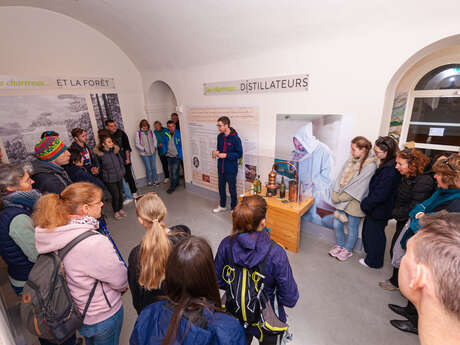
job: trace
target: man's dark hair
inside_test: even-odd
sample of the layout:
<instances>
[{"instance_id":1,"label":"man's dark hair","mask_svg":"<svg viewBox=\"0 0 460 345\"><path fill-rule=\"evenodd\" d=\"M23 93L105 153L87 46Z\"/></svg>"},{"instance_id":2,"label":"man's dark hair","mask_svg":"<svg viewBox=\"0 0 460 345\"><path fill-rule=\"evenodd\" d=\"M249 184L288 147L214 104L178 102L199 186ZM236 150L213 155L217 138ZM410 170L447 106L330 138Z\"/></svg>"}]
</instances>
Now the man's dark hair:
<instances>
[{"instance_id":1,"label":"man's dark hair","mask_svg":"<svg viewBox=\"0 0 460 345\"><path fill-rule=\"evenodd\" d=\"M171 115L172 118L173 115L177 116L179 115L175 112L174 111Z\"/></svg>"},{"instance_id":2,"label":"man's dark hair","mask_svg":"<svg viewBox=\"0 0 460 345\"><path fill-rule=\"evenodd\" d=\"M43 138L48 137L57 136L58 138L59 134L57 132L53 131L45 131L42 133L40 138L43 139Z\"/></svg>"},{"instance_id":3,"label":"man's dark hair","mask_svg":"<svg viewBox=\"0 0 460 345\"><path fill-rule=\"evenodd\" d=\"M105 121L105 126L106 126L111 123L115 123L115 121L111 119L109 119Z\"/></svg>"},{"instance_id":4,"label":"man's dark hair","mask_svg":"<svg viewBox=\"0 0 460 345\"><path fill-rule=\"evenodd\" d=\"M174 121L170 120L168 120L167 123L167 125L172 124L176 125Z\"/></svg>"},{"instance_id":5,"label":"man's dark hair","mask_svg":"<svg viewBox=\"0 0 460 345\"><path fill-rule=\"evenodd\" d=\"M81 128L74 128L74 130L73 128L71 132L72 138L74 138L80 136L84 131L85 133L85 130Z\"/></svg>"},{"instance_id":6,"label":"man's dark hair","mask_svg":"<svg viewBox=\"0 0 460 345\"><path fill-rule=\"evenodd\" d=\"M80 162L80 161L82 158L81 152L79 150L70 148L72 149L69 149L70 155L69 164L72 165L77 165L74 163Z\"/></svg>"},{"instance_id":7,"label":"man's dark hair","mask_svg":"<svg viewBox=\"0 0 460 345\"><path fill-rule=\"evenodd\" d=\"M217 122L221 122L225 125L231 126L230 125L230 121L229 117L225 116L222 116L218 118Z\"/></svg>"}]
</instances>

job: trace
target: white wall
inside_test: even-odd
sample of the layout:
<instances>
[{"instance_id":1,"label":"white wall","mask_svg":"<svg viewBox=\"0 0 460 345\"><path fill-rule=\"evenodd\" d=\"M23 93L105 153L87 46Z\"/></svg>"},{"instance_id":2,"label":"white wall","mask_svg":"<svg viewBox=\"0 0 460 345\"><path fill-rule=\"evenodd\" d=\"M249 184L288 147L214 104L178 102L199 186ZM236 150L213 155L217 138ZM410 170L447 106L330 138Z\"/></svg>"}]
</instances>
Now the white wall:
<instances>
[{"instance_id":1,"label":"white wall","mask_svg":"<svg viewBox=\"0 0 460 345\"><path fill-rule=\"evenodd\" d=\"M283 50L275 50L260 56L182 70L152 71L142 71L145 92L152 81L159 79L169 84L177 98L178 106L195 105L259 105L261 117L261 125L259 129L260 146L260 154L269 155L275 152L276 114L341 114L352 117L354 121L354 129L352 136L363 135L374 141L379 134L386 134L395 89L401 77L396 75L404 64L416 53L433 42L460 32L460 23L444 22L441 17L433 16L429 26L425 21L415 25L393 27L391 22L384 25L363 27L362 31L344 30L333 32L330 36L315 40L304 41L299 37L298 46ZM305 72L310 73L311 90L307 92L251 95L203 96L202 83L207 82L296 74ZM190 181L190 162L186 160L186 179ZM190 157L188 149L185 144L184 157ZM185 142L187 142L187 130L183 128Z\"/></svg>"},{"instance_id":2,"label":"white wall","mask_svg":"<svg viewBox=\"0 0 460 345\"><path fill-rule=\"evenodd\" d=\"M82 23L71 18L51 11L28 7L1 7L0 12L0 30L2 34L2 46L0 54L0 74L22 76L41 77L75 76L82 77L110 77L114 78L126 129L128 135L132 138L137 127L137 123L131 119L144 112L144 99L141 78L139 72L128 56L111 41L97 31ZM133 158L136 178L145 176L145 171L137 153ZM77 90L65 90L59 93L88 93ZM32 94L38 91L14 91L15 93Z\"/></svg>"}]
</instances>

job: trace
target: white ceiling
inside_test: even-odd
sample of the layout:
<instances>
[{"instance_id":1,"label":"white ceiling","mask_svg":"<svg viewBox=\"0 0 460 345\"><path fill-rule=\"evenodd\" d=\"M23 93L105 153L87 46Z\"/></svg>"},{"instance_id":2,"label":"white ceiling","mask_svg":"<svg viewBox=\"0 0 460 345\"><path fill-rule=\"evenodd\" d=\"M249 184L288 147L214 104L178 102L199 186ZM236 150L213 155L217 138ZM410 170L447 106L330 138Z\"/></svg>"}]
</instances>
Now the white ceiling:
<instances>
[{"instance_id":1,"label":"white ceiling","mask_svg":"<svg viewBox=\"0 0 460 345\"><path fill-rule=\"evenodd\" d=\"M67 15L96 29L113 41L131 58L140 70L185 68L190 66L208 64L224 60L235 59L306 43L310 40L325 39L331 35L339 35L345 32L365 32L372 26L390 30L417 22L429 24L429 17L442 13L452 20L458 21L459 4L458 0L299 0L116 0L0 0L1 6L30 6L46 9Z\"/></svg>"}]
</instances>

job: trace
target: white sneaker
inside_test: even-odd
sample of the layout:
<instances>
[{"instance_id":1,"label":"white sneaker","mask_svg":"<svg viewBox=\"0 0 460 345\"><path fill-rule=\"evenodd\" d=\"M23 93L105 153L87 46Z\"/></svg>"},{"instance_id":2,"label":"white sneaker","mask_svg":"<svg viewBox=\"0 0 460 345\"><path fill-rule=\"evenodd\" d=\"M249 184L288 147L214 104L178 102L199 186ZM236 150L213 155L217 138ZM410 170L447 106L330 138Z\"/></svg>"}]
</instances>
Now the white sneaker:
<instances>
[{"instance_id":1,"label":"white sneaker","mask_svg":"<svg viewBox=\"0 0 460 345\"><path fill-rule=\"evenodd\" d=\"M169 178L165 178L163 181L164 185L165 184L169 183Z\"/></svg>"},{"instance_id":2,"label":"white sneaker","mask_svg":"<svg viewBox=\"0 0 460 345\"><path fill-rule=\"evenodd\" d=\"M123 201L123 205L127 205L131 203L132 201L133 203L133 199L126 199Z\"/></svg>"},{"instance_id":3,"label":"white sneaker","mask_svg":"<svg viewBox=\"0 0 460 345\"><path fill-rule=\"evenodd\" d=\"M359 259L359 263L364 266L369 268L369 267L366 263L364 258L360 258L362 259Z\"/></svg>"},{"instance_id":4,"label":"white sneaker","mask_svg":"<svg viewBox=\"0 0 460 345\"><path fill-rule=\"evenodd\" d=\"M220 204L217 208L213 209L213 213L217 213L225 211L227 211L227 208L225 207L221 207Z\"/></svg>"}]
</instances>

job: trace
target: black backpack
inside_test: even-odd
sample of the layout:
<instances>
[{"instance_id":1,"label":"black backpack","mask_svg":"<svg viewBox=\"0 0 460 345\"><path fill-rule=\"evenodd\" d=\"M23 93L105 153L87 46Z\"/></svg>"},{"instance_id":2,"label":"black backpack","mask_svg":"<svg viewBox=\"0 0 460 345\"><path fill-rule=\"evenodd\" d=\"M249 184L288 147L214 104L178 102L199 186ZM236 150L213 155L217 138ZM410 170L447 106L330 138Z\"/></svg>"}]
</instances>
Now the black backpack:
<instances>
[{"instance_id":1,"label":"black backpack","mask_svg":"<svg viewBox=\"0 0 460 345\"><path fill-rule=\"evenodd\" d=\"M231 240L227 258L228 265L224 266L222 276L227 285L222 301L223 307L239 320L246 329L249 326L257 326L261 332L259 339L262 337L262 329L271 334L280 334L288 329L288 325L280 320L274 312L269 299L264 289L265 271L265 263L275 243L272 241L269 249L263 260L259 264L252 268L248 268L235 264L233 257L232 250L233 245Z\"/></svg>"},{"instance_id":2,"label":"black backpack","mask_svg":"<svg viewBox=\"0 0 460 345\"><path fill-rule=\"evenodd\" d=\"M31 271L24 287L20 308L20 312L22 323L32 334L58 344L62 343L72 336L75 332L81 326L99 281L96 281L91 291L87 302L84 309L83 314L80 313L71 296L65 279L65 273L63 268L62 261L67 253L77 244L88 237L99 234L92 231L87 231L77 237L56 253L54 252L39 255L36 262Z\"/></svg>"}]
</instances>

